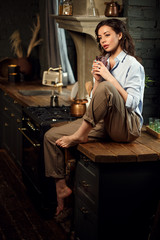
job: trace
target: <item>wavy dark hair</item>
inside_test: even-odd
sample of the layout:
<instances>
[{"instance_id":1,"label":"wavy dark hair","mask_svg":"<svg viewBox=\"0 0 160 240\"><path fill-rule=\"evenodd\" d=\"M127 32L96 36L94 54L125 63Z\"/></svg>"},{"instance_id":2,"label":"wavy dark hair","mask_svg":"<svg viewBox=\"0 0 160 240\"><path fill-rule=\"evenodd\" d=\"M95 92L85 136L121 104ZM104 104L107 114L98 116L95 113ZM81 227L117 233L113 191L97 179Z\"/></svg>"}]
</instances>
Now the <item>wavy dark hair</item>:
<instances>
[{"instance_id":1,"label":"wavy dark hair","mask_svg":"<svg viewBox=\"0 0 160 240\"><path fill-rule=\"evenodd\" d=\"M101 46L100 43L100 39L98 37L98 30L103 26L107 26L111 27L116 34L122 33L122 37L120 41L120 45L122 49L123 50L128 54L135 57L135 47L132 38L129 33L124 22L118 19L106 19L108 20L101 21L97 26L95 30L96 37L97 41L99 44L99 48L103 56L104 54L105 56L106 52Z\"/></svg>"}]
</instances>

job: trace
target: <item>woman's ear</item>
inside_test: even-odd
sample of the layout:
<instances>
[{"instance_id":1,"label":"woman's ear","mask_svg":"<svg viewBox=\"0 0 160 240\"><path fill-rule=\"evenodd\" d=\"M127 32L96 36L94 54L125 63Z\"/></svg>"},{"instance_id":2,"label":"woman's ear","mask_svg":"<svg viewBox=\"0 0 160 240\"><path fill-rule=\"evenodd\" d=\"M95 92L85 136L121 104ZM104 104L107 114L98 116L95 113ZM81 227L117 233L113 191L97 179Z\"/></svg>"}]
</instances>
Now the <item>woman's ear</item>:
<instances>
[{"instance_id":1,"label":"woman's ear","mask_svg":"<svg viewBox=\"0 0 160 240\"><path fill-rule=\"evenodd\" d=\"M122 36L122 32L121 32L117 35L119 35L119 40L121 40L123 35Z\"/></svg>"}]
</instances>

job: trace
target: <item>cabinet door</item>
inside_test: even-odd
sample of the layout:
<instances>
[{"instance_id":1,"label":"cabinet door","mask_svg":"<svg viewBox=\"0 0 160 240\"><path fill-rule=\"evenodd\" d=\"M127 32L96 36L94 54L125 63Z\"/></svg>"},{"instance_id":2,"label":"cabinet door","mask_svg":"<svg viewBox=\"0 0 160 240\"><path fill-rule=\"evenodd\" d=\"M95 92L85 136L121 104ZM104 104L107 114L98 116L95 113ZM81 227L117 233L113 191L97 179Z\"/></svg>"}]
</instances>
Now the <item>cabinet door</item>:
<instances>
[{"instance_id":1,"label":"cabinet door","mask_svg":"<svg viewBox=\"0 0 160 240\"><path fill-rule=\"evenodd\" d=\"M79 160L77 164L76 179L76 189L77 191L82 193L89 201L89 205L93 208L92 209L95 213L95 215L98 211L98 195L99 181L99 177L98 168L96 168L90 161L88 162L84 162L86 161L82 159L80 160ZM86 159L87 161L87 158Z\"/></svg>"},{"instance_id":2,"label":"cabinet door","mask_svg":"<svg viewBox=\"0 0 160 240\"><path fill-rule=\"evenodd\" d=\"M21 114L13 109L12 110L10 114L11 118L10 122L11 126L11 133L10 149L12 157L21 165L21 161L22 145L22 136L18 130L18 128L21 128L22 126L22 118Z\"/></svg>"},{"instance_id":3,"label":"cabinet door","mask_svg":"<svg viewBox=\"0 0 160 240\"><path fill-rule=\"evenodd\" d=\"M75 224L76 240L98 240L98 219L97 217L90 207L90 205L86 203L85 199L83 198L81 199L80 197L76 195L75 200Z\"/></svg>"},{"instance_id":4,"label":"cabinet door","mask_svg":"<svg viewBox=\"0 0 160 240\"><path fill-rule=\"evenodd\" d=\"M3 92L0 88L0 148L2 148L3 136L3 113L2 115L3 110L2 101L3 96Z\"/></svg>"},{"instance_id":5,"label":"cabinet door","mask_svg":"<svg viewBox=\"0 0 160 240\"><path fill-rule=\"evenodd\" d=\"M0 118L2 131L1 130L2 135L1 139L1 147L6 149L7 151L14 160L20 164L21 160L22 144L21 134L19 133L18 128L21 127L22 123L22 108L15 100L5 93L1 91L1 98L2 102L1 109L1 120Z\"/></svg>"},{"instance_id":6,"label":"cabinet door","mask_svg":"<svg viewBox=\"0 0 160 240\"><path fill-rule=\"evenodd\" d=\"M76 179L75 200L75 225L76 239L85 240L97 240L98 238L98 204L99 200L98 196L99 188L99 171L97 167L86 157L83 158L83 155L80 155L80 159L78 161L76 168Z\"/></svg>"},{"instance_id":7,"label":"cabinet door","mask_svg":"<svg viewBox=\"0 0 160 240\"><path fill-rule=\"evenodd\" d=\"M8 151L6 152L10 152L11 140L11 120L9 115L5 112L3 112L2 119L2 148L4 148Z\"/></svg>"}]
</instances>

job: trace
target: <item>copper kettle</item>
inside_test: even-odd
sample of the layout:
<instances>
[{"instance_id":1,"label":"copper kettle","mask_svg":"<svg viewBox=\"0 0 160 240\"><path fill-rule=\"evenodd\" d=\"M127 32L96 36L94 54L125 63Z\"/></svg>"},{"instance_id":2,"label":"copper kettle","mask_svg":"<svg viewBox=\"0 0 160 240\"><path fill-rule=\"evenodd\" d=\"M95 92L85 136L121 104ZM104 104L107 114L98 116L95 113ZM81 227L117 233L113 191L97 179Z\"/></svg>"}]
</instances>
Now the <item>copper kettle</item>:
<instances>
[{"instance_id":1,"label":"copper kettle","mask_svg":"<svg viewBox=\"0 0 160 240\"><path fill-rule=\"evenodd\" d=\"M107 2L103 3L106 4L105 13L104 13L106 17L115 17L119 16L119 14L121 11L122 10L120 5L116 2L113 1L113 0L111 2Z\"/></svg>"}]
</instances>

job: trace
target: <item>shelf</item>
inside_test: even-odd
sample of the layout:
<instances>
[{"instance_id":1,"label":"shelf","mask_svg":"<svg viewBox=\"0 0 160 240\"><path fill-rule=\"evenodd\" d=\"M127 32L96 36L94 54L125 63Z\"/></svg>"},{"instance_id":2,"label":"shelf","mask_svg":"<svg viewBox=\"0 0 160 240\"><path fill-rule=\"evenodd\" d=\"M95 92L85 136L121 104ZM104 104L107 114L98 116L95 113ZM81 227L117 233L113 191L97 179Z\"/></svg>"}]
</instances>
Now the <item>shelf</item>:
<instances>
[{"instance_id":1,"label":"shelf","mask_svg":"<svg viewBox=\"0 0 160 240\"><path fill-rule=\"evenodd\" d=\"M59 15L55 15L51 14L51 17L53 17L59 25L60 28L63 28L67 30L79 32L89 34L95 37L95 28L98 23L104 20L112 18L113 17L108 18L103 15L99 16L95 16L79 15L67 16ZM126 18L124 17L118 17L116 18L126 22ZM114 16L113 18L115 18Z\"/></svg>"}]
</instances>

